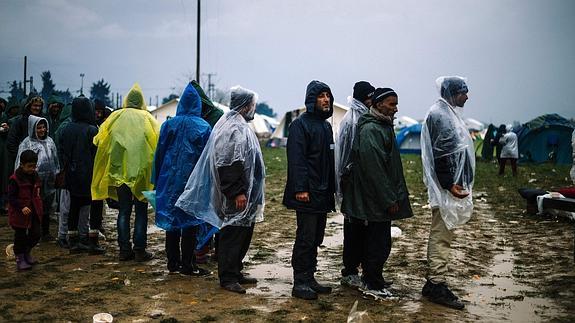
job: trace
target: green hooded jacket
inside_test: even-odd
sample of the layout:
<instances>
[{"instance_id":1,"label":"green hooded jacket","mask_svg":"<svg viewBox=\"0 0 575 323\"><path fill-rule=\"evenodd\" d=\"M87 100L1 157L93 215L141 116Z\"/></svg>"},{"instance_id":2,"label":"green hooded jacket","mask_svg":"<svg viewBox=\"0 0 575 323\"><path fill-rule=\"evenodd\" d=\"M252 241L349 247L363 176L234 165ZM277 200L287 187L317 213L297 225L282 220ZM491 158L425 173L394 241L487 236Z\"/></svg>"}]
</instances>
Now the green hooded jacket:
<instances>
[{"instance_id":1,"label":"green hooded jacket","mask_svg":"<svg viewBox=\"0 0 575 323\"><path fill-rule=\"evenodd\" d=\"M49 124L50 133L49 134L50 137L54 138L55 135L61 124L61 120L60 115L62 114L62 110L64 106L63 102L59 96L53 95L49 98L49 99L47 107L47 110L45 114ZM50 114L49 105L56 103L60 105L60 110L56 116L52 118L51 112Z\"/></svg>"},{"instance_id":2,"label":"green hooded jacket","mask_svg":"<svg viewBox=\"0 0 575 323\"><path fill-rule=\"evenodd\" d=\"M213 103L207 96L199 84L195 80L191 82L193 86L200 96L202 103L202 118L213 128L217 122L224 113L220 108L216 107Z\"/></svg>"},{"instance_id":3,"label":"green hooded jacket","mask_svg":"<svg viewBox=\"0 0 575 323\"><path fill-rule=\"evenodd\" d=\"M378 119L369 112L360 117L356 136L353 143L351 155L352 167L352 172L348 181L343 183L343 193L342 212L347 215L360 220L366 220L370 222L380 222L408 218L413 215L409 200L409 195L403 173L403 169L399 150L397 145L392 123ZM399 211L394 214L389 214L387 209L395 203L399 204Z\"/></svg>"}]
</instances>

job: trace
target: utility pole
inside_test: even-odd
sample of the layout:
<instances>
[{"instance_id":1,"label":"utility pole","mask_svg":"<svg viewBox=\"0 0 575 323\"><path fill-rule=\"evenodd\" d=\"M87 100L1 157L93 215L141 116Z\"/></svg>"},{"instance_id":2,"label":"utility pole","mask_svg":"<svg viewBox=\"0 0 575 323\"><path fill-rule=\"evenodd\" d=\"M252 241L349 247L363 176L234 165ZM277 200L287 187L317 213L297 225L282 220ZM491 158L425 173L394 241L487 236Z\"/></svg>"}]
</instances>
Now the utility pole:
<instances>
[{"instance_id":1,"label":"utility pole","mask_svg":"<svg viewBox=\"0 0 575 323\"><path fill-rule=\"evenodd\" d=\"M208 73L204 75L207 75L208 77L208 84L207 93L210 100L213 100L214 95L215 91L215 84L212 83L212 77L217 75L215 74L217 73Z\"/></svg>"},{"instance_id":2,"label":"utility pole","mask_svg":"<svg viewBox=\"0 0 575 323\"><path fill-rule=\"evenodd\" d=\"M81 95L83 95L83 81L85 74L83 73L80 74L81 80L80 96Z\"/></svg>"},{"instance_id":3,"label":"utility pole","mask_svg":"<svg viewBox=\"0 0 575 323\"><path fill-rule=\"evenodd\" d=\"M25 96L26 94L26 88L27 70L27 56L24 56L24 74L23 81L24 79L23 86L23 90Z\"/></svg>"},{"instance_id":4,"label":"utility pole","mask_svg":"<svg viewBox=\"0 0 575 323\"><path fill-rule=\"evenodd\" d=\"M199 84L200 80L200 4L201 0L197 0L197 47L196 68L196 80Z\"/></svg>"}]
</instances>

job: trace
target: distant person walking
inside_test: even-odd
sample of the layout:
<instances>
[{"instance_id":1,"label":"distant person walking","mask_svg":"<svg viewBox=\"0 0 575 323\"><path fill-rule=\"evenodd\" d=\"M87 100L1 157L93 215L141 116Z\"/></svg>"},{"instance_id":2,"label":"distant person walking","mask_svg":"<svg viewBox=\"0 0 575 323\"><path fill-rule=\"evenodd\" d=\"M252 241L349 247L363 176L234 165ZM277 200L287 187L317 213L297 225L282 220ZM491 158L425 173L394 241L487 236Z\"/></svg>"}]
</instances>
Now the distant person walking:
<instances>
[{"instance_id":1,"label":"distant person walking","mask_svg":"<svg viewBox=\"0 0 575 323\"><path fill-rule=\"evenodd\" d=\"M460 111L468 99L468 88L465 80L460 77L441 77L436 80L441 96L435 104L429 109L422 127L421 136L423 173L423 179L428 191L430 205L432 209L432 218L427 255L428 268L427 281L422 290L423 296L436 303L457 309L463 309L464 305L448 287L446 278L451 247L451 243L454 237L453 229L465 223L470 219L473 209L472 192L475 168L474 146Z\"/></svg>"},{"instance_id":2,"label":"distant person walking","mask_svg":"<svg viewBox=\"0 0 575 323\"><path fill-rule=\"evenodd\" d=\"M308 300L318 299L318 293L331 293L332 288L318 283L315 278L317 263L318 248L323 240L327 217L327 213L335 210L335 181L334 146L332 126L325 120L332 116L334 98L328 85L319 81L315 80L308 83L305 100L306 111L290 124L287 146L287 158L288 162L287 181L284 192L283 203L288 209L296 210L297 224L296 239L293 247L292 262L294 281L292 296Z\"/></svg>"},{"instance_id":3,"label":"distant person walking","mask_svg":"<svg viewBox=\"0 0 575 323\"><path fill-rule=\"evenodd\" d=\"M504 175L505 167L508 160L511 165L512 169L512 173L515 178L517 175L518 145L517 135L512 131L511 126L507 126L505 132L501 138L499 142L502 147L499 162L499 175Z\"/></svg>"}]
</instances>

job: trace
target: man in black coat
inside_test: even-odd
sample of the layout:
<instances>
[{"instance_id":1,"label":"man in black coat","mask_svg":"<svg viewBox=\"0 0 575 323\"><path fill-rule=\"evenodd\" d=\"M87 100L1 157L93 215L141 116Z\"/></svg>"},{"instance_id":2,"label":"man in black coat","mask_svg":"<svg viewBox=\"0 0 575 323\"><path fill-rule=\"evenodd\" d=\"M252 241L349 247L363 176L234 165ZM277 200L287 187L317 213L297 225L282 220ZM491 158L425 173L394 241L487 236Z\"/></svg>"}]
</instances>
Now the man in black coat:
<instances>
[{"instance_id":1,"label":"man in black coat","mask_svg":"<svg viewBox=\"0 0 575 323\"><path fill-rule=\"evenodd\" d=\"M95 125L95 116L94 109L90 100L82 95L74 99L72 103L72 121L62 128L57 147L60 164L65 176L65 187L70 193L70 210L68 222L68 241L70 253L76 253L84 251L88 251L93 254L101 254L105 251L99 246L98 237L102 221L102 215L94 214L90 216L89 247L79 241L79 234L78 230L80 209L91 204L91 183L96 147L93 143L93 138L98 133L98 129Z\"/></svg>"},{"instance_id":2,"label":"man in black coat","mask_svg":"<svg viewBox=\"0 0 575 323\"><path fill-rule=\"evenodd\" d=\"M329 86L319 81L314 80L307 86L305 103L306 112L292 122L289 128L287 148L288 170L288 176L283 199L283 204L287 207L296 211L297 221L296 241L293 248L292 265L294 272L294 286L292 292L292 296L304 299L317 299L317 293L331 293L331 287L322 286L314 279L317 263L317 249L323 241L327 213L335 210L335 198L334 143L331 125L325 120L332 116L334 99Z\"/></svg>"}]
</instances>

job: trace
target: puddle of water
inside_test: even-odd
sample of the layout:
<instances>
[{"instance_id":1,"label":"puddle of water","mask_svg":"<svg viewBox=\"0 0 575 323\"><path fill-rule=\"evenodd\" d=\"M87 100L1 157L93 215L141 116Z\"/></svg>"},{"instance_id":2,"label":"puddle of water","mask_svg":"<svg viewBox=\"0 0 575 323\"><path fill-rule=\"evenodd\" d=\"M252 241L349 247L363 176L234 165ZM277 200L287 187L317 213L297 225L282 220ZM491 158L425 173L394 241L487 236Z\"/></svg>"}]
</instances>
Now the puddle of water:
<instances>
[{"instance_id":1,"label":"puddle of water","mask_svg":"<svg viewBox=\"0 0 575 323\"><path fill-rule=\"evenodd\" d=\"M466 308L469 312L485 318L489 317L498 320L508 320L516 322L526 322L543 321L538 312L558 309L550 300L541 298L524 296L527 293L535 290L531 287L521 284L514 279L512 274L514 267L514 254L510 247L505 246L503 252L494 257L494 263L490 269L490 275L487 277L482 277L476 280L468 295L462 297L472 303Z\"/></svg>"}]
</instances>

